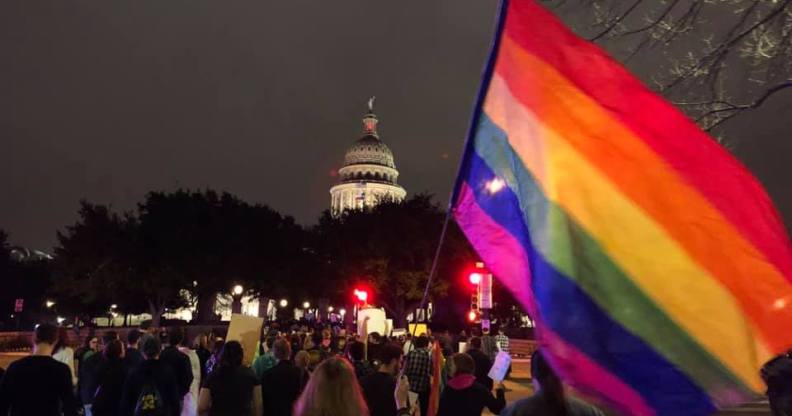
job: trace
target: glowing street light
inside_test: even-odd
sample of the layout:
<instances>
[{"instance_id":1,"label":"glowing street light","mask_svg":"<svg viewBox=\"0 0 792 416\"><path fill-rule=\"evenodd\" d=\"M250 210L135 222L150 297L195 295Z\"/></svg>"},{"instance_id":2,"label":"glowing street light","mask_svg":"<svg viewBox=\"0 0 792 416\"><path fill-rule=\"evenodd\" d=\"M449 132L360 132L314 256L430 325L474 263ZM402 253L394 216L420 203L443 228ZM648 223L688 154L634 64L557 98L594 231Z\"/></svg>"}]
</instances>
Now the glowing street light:
<instances>
[{"instance_id":1,"label":"glowing street light","mask_svg":"<svg viewBox=\"0 0 792 416\"><path fill-rule=\"evenodd\" d=\"M45 304L47 308L52 308L55 304L55 302L51 300L47 300Z\"/></svg>"},{"instance_id":2,"label":"glowing street light","mask_svg":"<svg viewBox=\"0 0 792 416\"><path fill-rule=\"evenodd\" d=\"M279 303L279 306L282 308L284 308L288 306L288 302L287 299L281 299Z\"/></svg>"},{"instance_id":3,"label":"glowing street light","mask_svg":"<svg viewBox=\"0 0 792 416\"><path fill-rule=\"evenodd\" d=\"M117 304L112 304L110 307L111 310L117 309Z\"/></svg>"},{"instance_id":4,"label":"glowing street light","mask_svg":"<svg viewBox=\"0 0 792 416\"><path fill-rule=\"evenodd\" d=\"M339 313L342 317L346 314L346 310L344 308L340 308L342 309L339 309Z\"/></svg>"},{"instance_id":5,"label":"glowing street light","mask_svg":"<svg viewBox=\"0 0 792 416\"><path fill-rule=\"evenodd\" d=\"M310 307L310 302L306 301L304 303L303 301L302 307L303 305L303 309L309 309Z\"/></svg>"},{"instance_id":6,"label":"glowing street light","mask_svg":"<svg viewBox=\"0 0 792 416\"><path fill-rule=\"evenodd\" d=\"M232 292L235 296L239 296L243 294L244 288L240 285L235 285L233 288Z\"/></svg>"},{"instance_id":7,"label":"glowing street light","mask_svg":"<svg viewBox=\"0 0 792 416\"><path fill-rule=\"evenodd\" d=\"M334 310L333 306L328 306L328 312L332 313Z\"/></svg>"},{"instance_id":8,"label":"glowing street light","mask_svg":"<svg viewBox=\"0 0 792 416\"><path fill-rule=\"evenodd\" d=\"M59 326L61 324L65 321L65 318L61 317L57 317L56 320Z\"/></svg>"}]
</instances>

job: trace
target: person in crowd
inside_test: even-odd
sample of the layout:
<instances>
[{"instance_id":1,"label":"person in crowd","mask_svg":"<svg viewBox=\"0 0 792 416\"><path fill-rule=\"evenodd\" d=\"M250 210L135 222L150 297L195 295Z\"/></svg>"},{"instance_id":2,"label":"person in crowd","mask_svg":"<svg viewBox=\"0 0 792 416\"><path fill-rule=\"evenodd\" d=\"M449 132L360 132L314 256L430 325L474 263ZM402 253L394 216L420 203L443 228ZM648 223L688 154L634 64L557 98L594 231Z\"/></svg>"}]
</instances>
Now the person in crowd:
<instances>
[{"instance_id":1,"label":"person in crowd","mask_svg":"<svg viewBox=\"0 0 792 416\"><path fill-rule=\"evenodd\" d=\"M94 395L98 386L98 382L99 370L105 360L105 355L101 353L94 353L84 357L80 364L78 372L78 390L84 409L85 416L92 416L91 409ZM102 337L102 349L112 341L118 339L118 334L114 331L105 331Z\"/></svg>"},{"instance_id":2,"label":"person in crowd","mask_svg":"<svg viewBox=\"0 0 792 416\"><path fill-rule=\"evenodd\" d=\"M52 357L56 360L65 364L69 367L73 385L77 385L77 376L75 368L74 354L74 350L69 346L67 329L64 327L58 327L58 333L57 340L53 348L53 352Z\"/></svg>"},{"instance_id":3,"label":"person in crowd","mask_svg":"<svg viewBox=\"0 0 792 416\"><path fill-rule=\"evenodd\" d=\"M276 365L277 360L272 353L272 348L276 338L275 336L271 335L265 338L264 344L266 347L266 351L262 354L256 357L252 365L252 368L257 378L261 378L262 374Z\"/></svg>"},{"instance_id":4,"label":"person in crowd","mask_svg":"<svg viewBox=\"0 0 792 416\"><path fill-rule=\"evenodd\" d=\"M496 355L497 357L498 349L497 344L494 337L490 336L490 329L486 327L482 329L481 344L481 350L490 360L494 362Z\"/></svg>"},{"instance_id":5,"label":"person in crowd","mask_svg":"<svg viewBox=\"0 0 792 416\"><path fill-rule=\"evenodd\" d=\"M224 344L224 340L217 338L213 344L212 353L210 357L207 361L205 371L207 375L211 373L215 367L219 365L220 358Z\"/></svg>"},{"instance_id":6,"label":"person in crowd","mask_svg":"<svg viewBox=\"0 0 792 416\"><path fill-rule=\"evenodd\" d=\"M365 358L366 346L364 343L357 341L353 341L349 346L347 353L347 355L355 370L356 377L360 380L374 373L374 370L370 364Z\"/></svg>"},{"instance_id":7,"label":"person in crowd","mask_svg":"<svg viewBox=\"0 0 792 416\"><path fill-rule=\"evenodd\" d=\"M80 365L88 358L98 350L99 346L99 339L93 335L93 332L91 331L88 336L84 338L83 344L76 350L74 355L75 371L77 377L79 377L80 371Z\"/></svg>"},{"instance_id":8,"label":"person in crowd","mask_svg":"<svg viewBox=\"0 0 792 416\"><path fill-rule=\"evenodd\" d=\"M493 380L488 375L493 363L491 359L482 351L482 340L478 337L473 337L470 341L467 354L474 359L476 369L475 371L476 381L480 383L488 389L486 390L492 390L493 386Z\"/></svg>"},{"instance_id":9,"label":"person in crowd","mask_svg":"<svg viewBox=\"0 0 792 416\"><path fill-rule=\"evenodd\" d=\"M306 350L311 357L312 368L315 368L318 363L322 362L330 356L328 351L322 347L322 342L323 338L322 333L318 331L314 331L311 337L312 339L310 343L311 347Z\"/></svg>"},{"instance_id":10,"label":"person in crowd","mask_svg":"<svg viewBox=\"0 0 792 416\"><path fill-rule=\"evenodd\" d=\"M179 394L176 376L170 366L160 360L161 349L161 343L158 337L147 333L140 340L141 349L145 359L141 364L131 371L125 381L120 402L119 416L131 416L137 413L136 410L145 410L153 414L160 414L168 416L179 416L181 411L182 395Z\"/></svg>"},{"instance_id":11,"label":"person in crowd","mask_svg":"<svg viewBox=\"0 0 792 416\"><path fill-rule=\"evenodd\" d=\"M229 341L224 344L219 364L208 376L200 391L198 406L198 414L202 416L246 416L262 414L262 403L261 386L252 369L242 364L244 352L241 344L237 341Z\"/></svg>"},{"instance_id":12,"label":"person in crowd","mask_svg":"<svg viewBox=\"0 0 792 416\"><path fill-rule=\"evenodd\" d=\"M428 348L429 344L429 338L425 335L420 335L414 340L415 346L413 350L406 356L404 373L407 377L412 391L418 393L421 415L427 414L430 389L430 378L432 371L432 367L431 356Z\"/></svg>"},{"instance_id":13,"label":"person in crowd","mask_svg":"<svg viewBox=\"0 0 792 416\"><path fill-rule=\"evenodd\" d=\"M208 338L206 334L200 332L195 338L193 342L193 347L198 357L200 362L201 374L201 380L204 380L206 376L206 364L211 356L211 352L208 348Z\"/></svg>"},{"instance_id":14,"label":"person in crowd","mask_svg":"<svg viewBox=\"0 0 792 416\"><path fill-rule=\"evenodd\" d=\"M330 356L335 354L336 350L334 350L333 345L333 335L330 329L325 329L321 331L322 338L318 347L322 350L326 356Z\"/></svg>"},{"instance_id":15,"label":"person in crowd","mask_svg":"<svg viewBox=\"0 0 792 416\"><path fill-rule=\"evenodd\" d=\"M294 362L295 366L306 371L309 375L312 370L310 367L310 355L306 351L300 350L294 356Z\"/></svg>"},{"instance_id":16,"label":"person in crowd","mask_svg":"<svg viewBox=\"0 0 792 416\"><path fill-rule=\"evenodd\" d=\"M440 398L437 415L442 416L480 416L485 406L494 414L499 414L506 404L504 389L501 385L496 391L496 395L492 396L491 390L478 382L475 375L476 365L473 358L468 353L456 353L451 357L452 363L452 377L443 391Z\"/></svg>"},{"instance_id":17,"label":"person in crowd","mask_svg":"<svg viewBox=\"0 0 792 416\"><path fill-rule=\"evenodd\" d=\"M127 373L127 366L124 360L125 352L123 343L117 339L113 339L105 347L102 353L104 358L99 367L97 373L97 387L92 402L91 411L94 416L117 416L119 409L119 405L123 391L123 387Z\"/></svg>"},{"instance_id":18,"label":"person in crowd","mask_svg":"<svg viewBox=\"0 0 792 416\"><path fill-rule=\"evenodd\" d=\"M544 358L540 351L535 351L531 358L531 371L535 394L530 397L516 401L504 409L499 415L503 416L604 416L600 410L584 402L567 396L561 381Z\"/></svg>"},{"instance_id":19,"label":"person in crowd","mask_svg":"<svg viewBox=\"0 0 792 416\"><path fill-rule=\"evenodd\" d=\"M32 354L11 363L0 381L0 415L21 416L33 415L40 416L76 416L78 412L78 405L73 392L72 378L69 367L65 364L56 360L52 357L53 347L57 340L57 327L50 324L40 324L35 331L35 343Z\"/></svg>"},{"instance_id":20,"label":"person in crowd","mask_svg":"<svg viewBox=\"0 0 792 416\"><path fill-rule=\"evenodd\" d=\"M499 327L497 332L499 333L494 337L499 350L508 353L510 352L509 345L509 338L505 335L503 327Z\"/></svg>"},{"instance_id":21,"label":"person in crowd","mask_svg":"<svg viewBox=\"0 0 792 416\"><path fill-rule=\"evenodd\" d=\"M792 414L792 359L787 353L774 358L763 366L760 373L763 380L767 386L766 392L773 415L788 415Z\"/></svg>"},{"instance_id":22,"label":"person in crowd","mask_svg":"<svg viewBox=\"0 0 792 416\"><path fill-rule=\"evenodd\" d=\"M261 387L264 411L264 415L291 416L294 403L304 388L309 378L306 370L297 367L288 360L291 355L290 342L284 339L279 339L274 343L271 351L278 362L274 367L264 372L261 378Z\"/></svg>"},{"instance_id":23,"label":"person in crowd","mask_svg":"<svg viewBox=\"0 0 792 416\"><path fill-rule=\"evenodd\" d=\"M137 329L132 329L127 334L127 345L125 350L124 361L128 371L140 364L145 359L139 349L139 342L143 333Z\"/></svg>"},{"instance_id":24,"label":"person in crowd","mask_svg":"<svg viewBox=\"0 0 792 416\"><path fill-rule=\"evenodd\" d=\"M385 344L381 351L381 355L382 363L377 372L360 379L360 384L370 412L370 416L396 416L398 410L394 398L397 382L396 378L401 368L401 360L403 356L403 351L399 346L392 344Z\"/></svg>"},{"instance_id":25,"label":"person in crowd","mask_svg":"<svg viewBox=\"0 0 792 416\"><path fill-rule=\"evenodd\" d=\"M171 367L177 379L177 387L180 397L184 398L189 392L194 378L190 358L182 352L178 348L184 338L184 332L182 328L173 326L167 334L168 346L162 349L160 356L160 361L165 364Z\"/></svg>"},{"instance_id":26,"label":"person in crowd","mask_svg":"<svg viewBox=\"0 0 792 416\"><path fill-rule=\"evenodd\" d=\"M191 366L192 380L188 393L184 397L182 409L182 416L196 416L199 391L201 383L201 363L196 351L186 346L186 337L182 337L181 343L178 347L179 351L188 357Z\"/></svg>"},{"instance_id":27,"label":"person in crowd","mask_svg":"<svg viewBox=\"0 0 792 416\"><path fill-rule=\"evenodd\" d=\"M290 336L292 355L292 359L294 359L295 358L297 353L301 351L303 351L302 348L302 340L299 333L295 332Z\"/></svg>"},{"instance_id":28,"label":"person in crowd","mask_svg":"<svg viewBox=\"0 0 792 416\"><path fill-rule=\"evenodd\" d=\"M327 415L342 416L368 416L369 412L365 401L363 397L352 366L346 359L339 357L332 357L320 363L313 373L308 383L294 406L293 416L323 416Z\"/></svg>"},{"instance_id":29,"label":"person in crowd","mask_svg":"<svg viewBox=\"0 0 792 416\"><path fill-rule=\"evenodd\" d=\"M413 348L412 343L412 334L408 332L405 336L405 339L402 345L403 350L403 354L406 356L410 353L412 348Z\"/></svg>"},{"instance_id":30,"label":"person in crowd","mask_svg":"<svg viewBox=\"0 0 792 416\"><path fill-rule=\"evenodd\" d=\"M464 330L462 330L458 335L454 344L453 348L455 352L465 352L460 350L460 343L468 343L469 339L469 337L468 333Z\"/></svg>"},{"instance_id":31,"label":"person in crowd","mask_svg":"<svg viewBox=\"0 0 792 416\"><path fill-rule=\"evenodd\" d=\"M372 367L376 369L381 362L380 351L383 344L383 337L377 332L371 332L368 337L367 354L367 358Z\"/></svg>"}]
</instances>

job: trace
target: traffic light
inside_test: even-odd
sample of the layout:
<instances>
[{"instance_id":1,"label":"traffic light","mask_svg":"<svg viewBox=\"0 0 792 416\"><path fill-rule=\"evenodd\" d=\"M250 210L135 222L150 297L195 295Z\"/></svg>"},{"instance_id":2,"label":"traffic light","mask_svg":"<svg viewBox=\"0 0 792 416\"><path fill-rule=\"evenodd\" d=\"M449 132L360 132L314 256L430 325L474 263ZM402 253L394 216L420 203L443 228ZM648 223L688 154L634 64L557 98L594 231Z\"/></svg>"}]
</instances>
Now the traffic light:
<instances>
[{"instance_id":1,"label":"traffic light","mask_svg":"<svg viewBox=\"0 0 792 416\"><path fill-rule=\"evenodd\" d=\"M467 317L470 322L475 322L478 316L478 314L476 311L472 310L471 309L468 313Z\"/></svg>"},{"instance_id":2,"label":"traffic light","mask_svg":"<svg viewBox=\"0 0 792 416\"><path fill-rule=\"evenodd\" d=\"M480 284L480 283L482 279L482 274L478 272L474 272L469 274L469 281L471 284L476 285Z\"/></svg>"}]
</instances>

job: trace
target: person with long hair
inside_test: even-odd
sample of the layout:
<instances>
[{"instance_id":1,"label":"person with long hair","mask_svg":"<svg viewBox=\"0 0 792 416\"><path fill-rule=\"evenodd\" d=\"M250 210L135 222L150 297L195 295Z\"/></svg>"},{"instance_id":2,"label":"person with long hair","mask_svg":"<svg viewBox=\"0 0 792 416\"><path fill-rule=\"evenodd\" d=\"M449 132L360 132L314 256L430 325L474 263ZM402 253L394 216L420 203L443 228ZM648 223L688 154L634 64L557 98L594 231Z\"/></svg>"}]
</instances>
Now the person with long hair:
<instances>
[{"instance_id":1,"label":"person with long hair","mask_svg":"<svg viewBox=\"0 0 792 416\"><path fill-rule=\"evenodd\" d=\"M369 416L369 411L356 378L354 368L345 358L333 357L325 360L315 369L308 383L294 406L293 416Z\"/></svg>"},{"instance_id":2,"label":"person with long hair","mask_svg":"<svg viewBox=\"0 0 792 416\"><path fill-rule=\"evenodd\" d=\"M56 360L65 364L69 367L71 374L73 384L77 385L77 375L75 367L74 350L69 346L67 329L64 327L58 327L57 339L53 349L52 357Z\"/></svg>"},{"instance_id":3,"label":"person with long hair","mask_svg":"<svg viewBox=\"0 0 792 416\"><path fill-rule=\"evenodd\" d=\"M113 416L118 415L119 409L119 405L123 391L123 387L128 368L124 361L125 353L124 345L120 340L116 339L109 342L103 350L104 358L97 371L97 388L94 394L92 408L92 414L95 416Z\"/></svg>"},{"instance_id":4,"label":"person with long hair","mask_svg":"<svg viewBox=\"0 0 792 416\"><path fill-rule=\"evenodd\" d=\"M581 401L567 396L561 381L538 349L531 357L531 369L535 392L533 396L520 400L506 407L499 415L503 416L604 416L600 410Z\"/></svg>"},{"instance_id":5,"label":"person with long hair","mask_svg":"<svg viewBox=\"0 0 792 416\"><path fill-rule=\"evenodd\" d=\"M253 370L242 364L244 354L241 344L237 341L229 341L224 344L218 365L208 376L200 392L198 404L198 414L202 416L246 416L262 414L262 395L260 383Z\"/></svg>"},{"instance_id":6,"label":"person with long hair","mask_svg":"<svg viewBox=\"0 0 792 416\"><path fill-rule=\"evenodd\" d=\"M467 353L456 353L451 358L452 378L448 382L440 397L437 416L478 416L486 406L493 414L497 414L506 406L504 389L501 385L497 389L494 397L489 388L478 382L476 376L476 364L473 358Z\"/></svg>"}]
</instances>

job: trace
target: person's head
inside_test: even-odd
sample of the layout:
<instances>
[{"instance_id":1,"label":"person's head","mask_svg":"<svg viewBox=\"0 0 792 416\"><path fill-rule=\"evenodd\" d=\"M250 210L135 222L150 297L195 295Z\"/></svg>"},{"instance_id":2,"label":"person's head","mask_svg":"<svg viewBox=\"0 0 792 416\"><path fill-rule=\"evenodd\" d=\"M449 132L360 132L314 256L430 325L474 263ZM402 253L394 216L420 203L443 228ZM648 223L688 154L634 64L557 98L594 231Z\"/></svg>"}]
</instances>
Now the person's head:
<instances>
[{"instance_id":1,"label":"person's head","mask_svg":"<svg viewBox=\"0 0 792 416\"><path fill-rule=\"evenodd\" d=\"M45 323L37 326L35 330L35 337L34 341L37 346L53 346L58 339L58 328L51 324Z\"/></svg>"},{"instance_id":2,"label":"person's head","mask_svg":"<svg viewBox=\"0 0 792 416\"><path fill-rule=\"evenodd\" d=\"M490 329L485 327L486 328L482 328L482 331L483 335L489 335L490 333Z\"/></svg>"},{"instance_id":3,"label":"person's head","mask_svg":"<svg viewBox=\"0 0 792 416\"><path fill-rule=\"evenodd\" d=\"M499 327L497 331L499 335L504 335L504 329L501 327Z\"/></svg>"},{"instance_id":4,"label":"person's head","mask_svg":"<svg viewBox=\"0 0 792 416\"><path fill-rule=\"evenodd\" d=\"M99 349L99 341L98 337L92 336L91 336L86 339L86 344L87 348L93 351L98 351Z\"/></svg>"},{"instance_id":5,"label":"person's head","mask_svg":"<svg viewBox=\"0 0 792 416\"><path fill-rule=\"evenodd\" d=\"M220 365L223 367L237 367L242 365L243 357L244 356L243 349L241 345L238 341L230 341L225 343L220 358Z\"/></svg>"},{"instance_id":6,"label":"person's head","mask_svg":"<svg viewBox=\"0 0 792 416\"><path fill-rule=\"evenodd\" d=\"M181 344L184 340L185 336L184 335L184 329L181 327L172 327L168 332L169 345L174 346L182 345Z\"/></svg>"},{"instance_id":7,"label":"person's head","mask_svg":"<svg viewBox=\"0 0 792 416\"><path fill-rule=\"evenodd\" d=\"M306 369L306 371L309 367L310 361L310 354L304 350L300 350L295 354L294 361L295 366L299 368Z\"/></svg>"},{"instance_id":8,"label":"person's head","mask_svg":"<svg viewBox=\"0 0 792 416\"><path fill-rule=\"evenodd\" d=\"M102 347L106 346L111 342L119 339L117 332L113 331L105 331L102 336Z\"/></svg>"},{"instance_id":9,"label":"person's head","mask_svg":"<svg viewBox=\"0 0 792 416\"><path fill-rule=\"evenodd\" d=\"M475 363L473 359L469 354L465 353L457 353L453 354L451 358L452 374L454 376L465 374L471 375L475 373Z\"/></svg>"},{"instance_id":10,"label":"person's head","mask_svg":"<svg viewBox=\"0 0 792 416\"><path fill-rule=\"evenodd\" d=\"M146 359L156 359L159 357L161 350L161 343L159 337L149 334L147 334L142 337L140 341L141 351Z\"/></svg>"},{"instance_id":11,"label":"person's head","mask_svg":"<svg viewBox=\"0 0 792 416\"><path fill-rule=\"evenodd\" d=\"M415 348L418 349L424 348L428 347L429 343L429 338L425 335L419 335L415 340Z\"/></svg>"},{"instance_id":12,"label":"person's head","mask_svg":"<svg viewBox=\"0 0 792 416\"><path fill-rule=\"evenodd\" d=\"M478 337L474 337L470 340L469 347L470 349L474 349L479 350L482 348L482 343L480 338Z\"/></svg>"},{"instance_id":13,"label":"person's head","mask_svg":"<svg viewBox=\"0 0 792 416\"><path fill-rule=\"evenodd\" d=\"M315 331L311 336L313 346L316 347L321 345L322 343L323 337L321 332L317 331Z\"/></svg>"},{"instance_id":14,"label":"person's head","mask_svg":"<svg viewBox=\"0 0 792 416\"><path fill-rule=\"evenodd\" d=\"M270 350L272 349L274 344L277 339L277 336L275 335L268 335L265 340L265 344L266 344L268 350Z\"/></svg>"},{"instance_id":15,"label":"person's head","mask_svg":"<svg viewBox=\"0 0 792 416\"><path fill-rule=\"evenodd\" d=\"M199 333L194 339L193 344L193 348L196 349L207 349L208 339L208 337L203 333Z\"/></svg>"},{"instance_id":16,"label":"person's head","mask_svg":"<svg viewBox=\"0 0 792 416\"><path fill-rule=\"evenodd\" d=\"M535 390L544 392L542 396L545 400L550 408L556 411L552 414L566 415L566 400L562 383L552 368L545 359L539 349L531 355L531 374Z\"/></svg>"},{"instance_id":17,"label":"person's head","mask_svg":"<svg viewBox=\"0 0 792 416\"><path fill-rule=\"evenodd\" d=\"M371 332L369 335L369 340L371 343L378 344L381 342L381 335L377 332Z\"/></svg>"},{"instance_id":18,"label":"person's head","mask_svg":"<svg viewBox=\"0 0 792 416\"><path fill-rule=\"evenodd\" d=\"M57 327L57 336L56 341L54 345L53 352L57 352L57 351L68 347L68 333L66 327Z\"/></svg>"},{"instance_id":19,"label":"person's head","mask_svg":"<svg viewBox=\"0 0 792 416\"><path fill-rule=\"evenodd\" d=\"M380 351L380 358L382 363L380 367L380 371L386 372L392 375L396 375L399 371L401 366L401 361L403 354L402 348L399 347L391 343L387 343Z\"/></svg>"},{"instance_id":20,"label":"person's head","mask_svg":"<svg viewBox=\"0 0 792 416\"><path fill-rule=\"evenodd\" d=\"M349 346L348 350L348 354L351 360L356 361L360 361L364 359L365 355L365 344L358 341L353 341Z\"/></svg>"},{"instance_id":21,"label":"person's head","mask_svg":"<svg viewBox=\"0 0 792 416\"><path fill-rule=\"evenodd\" d=\"M104 348L104 355L107 359L112 360L121 359L124 355L125 350L123 344L119 339L115 339L106 344Z\"/></svg>"},{"instance_id":22,"label":"person's head","mask_svg":"<svg viewBox=\"0 0 792 416\"><path fill-rule=\"evenodd\" d=\"M333 357L325 360L317 366L304 390L294 405L294 416L322 416L326 415L343 416L367 416L369 412L365 401L363 397L352 366L347 360L337 357Z\"/></svg>"},{"instance_id":23,"label":"person's head","mask_svg":"<svg viewBox=\"0 0 792 416\"><path fill-rule=\"evenodd\" d=\"M137 348L141 337L142 336L142 332L140 330L136 329L131 329L127 334L127 345L132 348Z\"/></svg>"},{"instance_id":24,"label":"person's head","mask_svg":"<svg viewBox=\"0 0 792 416\"><path fill-rule=\"evenodd\" d=\"M286 361L290 359L291 355L291 345L287 340L283 339L277 339L272 346L272 353L275 358L280 361Z\"/></svg>"}]
</instances>

